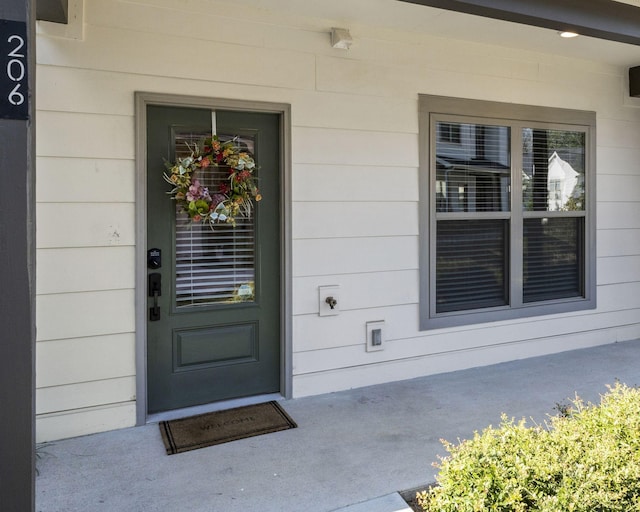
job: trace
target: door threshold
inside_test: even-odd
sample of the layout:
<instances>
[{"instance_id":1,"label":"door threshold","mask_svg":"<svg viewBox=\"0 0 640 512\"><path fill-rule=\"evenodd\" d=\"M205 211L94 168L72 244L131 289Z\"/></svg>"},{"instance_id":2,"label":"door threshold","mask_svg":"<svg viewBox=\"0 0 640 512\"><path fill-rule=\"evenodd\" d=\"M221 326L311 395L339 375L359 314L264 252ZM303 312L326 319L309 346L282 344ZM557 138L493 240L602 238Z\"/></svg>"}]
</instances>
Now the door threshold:
<instances>
[{"instance_id":1,"label":"door threshold","mask_svg":"<svg viewBox=\"0 0 640 512\"><path fill-rule=\"evenodd\" d=\"M151 414L147 416L146 423L158 423L162 421L168 421L197 415L202 414L262 403L266 402L283 400L284 398L281 394L277 393L271 394L259 395L228 400L207 404Z\"/></svg>"}]
</instances>

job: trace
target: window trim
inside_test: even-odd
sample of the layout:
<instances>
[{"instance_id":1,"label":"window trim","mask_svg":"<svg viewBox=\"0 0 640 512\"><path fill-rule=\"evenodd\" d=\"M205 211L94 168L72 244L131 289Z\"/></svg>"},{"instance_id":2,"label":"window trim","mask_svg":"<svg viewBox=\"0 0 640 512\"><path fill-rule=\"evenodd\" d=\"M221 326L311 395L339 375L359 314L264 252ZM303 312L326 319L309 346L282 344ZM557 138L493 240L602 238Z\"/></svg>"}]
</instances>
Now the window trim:
<instances>
[{"instance_id":1,"label":"window trim","mask_svg":"<svg viewBox=\"0 0 640 512\"><path fill-rule=\"evenodd\" d=\"M419 206L420 222L419 230L420 252L420 330L426 330L571 312L596 308L596 125L596 112L429 95L419 95ZM474 218L502 218L506 212L512 224L511 235L520 237L509 244L513 251L509 259L510 276L508 285L511 298L510 305L491 308L440 313L435 313L435 273L436 214L434 201L435 173L431 169L431 161L435 151L435 119L445 122L457 116L467 122L480 122L488 124L510 123L511 129L511 211L474 214ZM585 131L585 214L576 214L571 217L583 217L585 223L584 238L584 297L526 303L514 293L522 291L522 236L524 219L534 217L563 217L562 212L522 212L521 207L521 177L513 169L521 166L522 156L519 137L514 136L516 130L526 127L553 129L577 129ZM519 227L514 229L513 222L519 222Z\"/></svg>"}]
</instances>

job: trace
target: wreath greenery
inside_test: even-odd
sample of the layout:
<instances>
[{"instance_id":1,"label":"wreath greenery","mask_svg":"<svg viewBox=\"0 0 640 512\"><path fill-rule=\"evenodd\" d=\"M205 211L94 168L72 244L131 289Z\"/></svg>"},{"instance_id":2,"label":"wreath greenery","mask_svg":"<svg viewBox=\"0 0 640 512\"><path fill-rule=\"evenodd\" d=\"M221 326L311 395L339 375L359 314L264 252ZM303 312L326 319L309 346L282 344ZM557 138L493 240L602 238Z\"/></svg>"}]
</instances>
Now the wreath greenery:
<instances>
[{"instance_id":1,"label":"wreath greenery","mask_svg":"<svg viewBox=\"0 0 640 512\"><path fill-rule=\"evenodd\" d=\"M207 138L200 144L188 145L191 154L183 158L177 158L175 163L166 162L166 171L162 176L174 188L167 193L188 216L192 223L209 223L212 228L215 223L230 223L234 225L238 217L250 217L253 209L253 201L260 201L262 197L257 187L253 173L257 168L252 156L239 145L238 138L223 142L215 134ZM216 191L210 191L208 187L204 186L199 178L199 173L210 166L225 167L229 170L228 179L222 181Z\"/></svg>"}]
</instances>

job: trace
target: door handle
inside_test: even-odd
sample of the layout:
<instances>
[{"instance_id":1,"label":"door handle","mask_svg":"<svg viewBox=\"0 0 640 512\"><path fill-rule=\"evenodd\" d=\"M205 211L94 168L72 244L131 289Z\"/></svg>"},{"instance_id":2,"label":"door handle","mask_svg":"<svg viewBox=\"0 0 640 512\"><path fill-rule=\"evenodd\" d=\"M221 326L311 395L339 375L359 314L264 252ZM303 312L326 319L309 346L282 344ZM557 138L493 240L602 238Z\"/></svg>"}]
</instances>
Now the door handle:
<instances>
[{"instance_id":1,"label":"door handle","mask_svg":"<svg viewBox=\"0 0 640 512\"><path fill-rule=\"evenodd\" d=\"M148 276L148 293L149 297L153 297L153 304L149 311L149 321L156 321L160 320L160 308L158 304L158 297L162 295L161 288L161 273L150 273Z\"/></svg>"}]
</instances>

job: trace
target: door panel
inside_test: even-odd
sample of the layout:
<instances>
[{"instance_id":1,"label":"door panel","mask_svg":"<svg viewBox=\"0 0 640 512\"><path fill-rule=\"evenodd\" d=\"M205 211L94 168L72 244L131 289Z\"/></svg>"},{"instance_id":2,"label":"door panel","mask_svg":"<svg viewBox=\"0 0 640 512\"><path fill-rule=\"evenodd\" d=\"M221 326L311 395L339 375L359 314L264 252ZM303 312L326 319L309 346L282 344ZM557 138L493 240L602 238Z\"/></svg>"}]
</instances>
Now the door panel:
<instances>
[{"instance_id":1,"label":"door panel","mask_svg":"<svg viewBox=\"0 0 640 512\"><path fill-rule=\"evenodd\" d=\"M221 139L235 137L254 155L258 168L255 173L263 199L258 203L250 219L238 219L237 225L217 224L213 230L207 225L189 223L186 214L179 212L167 194L170 187L162 178L165 159L171 162L190 153L188 145L198 142L211 132L211 111L206 109L147 106L147 228L148 248L161 250L161 267L150 269L149 274L161 274L160 295L149 291L147 341L148 412L152 413L233 398L280 391L280 321L279 116L275 114L216 111L217 133ZM199 180L213 192L225 178L225 169L212 166L200 172Z\"/></svg>"}]
</instances>

